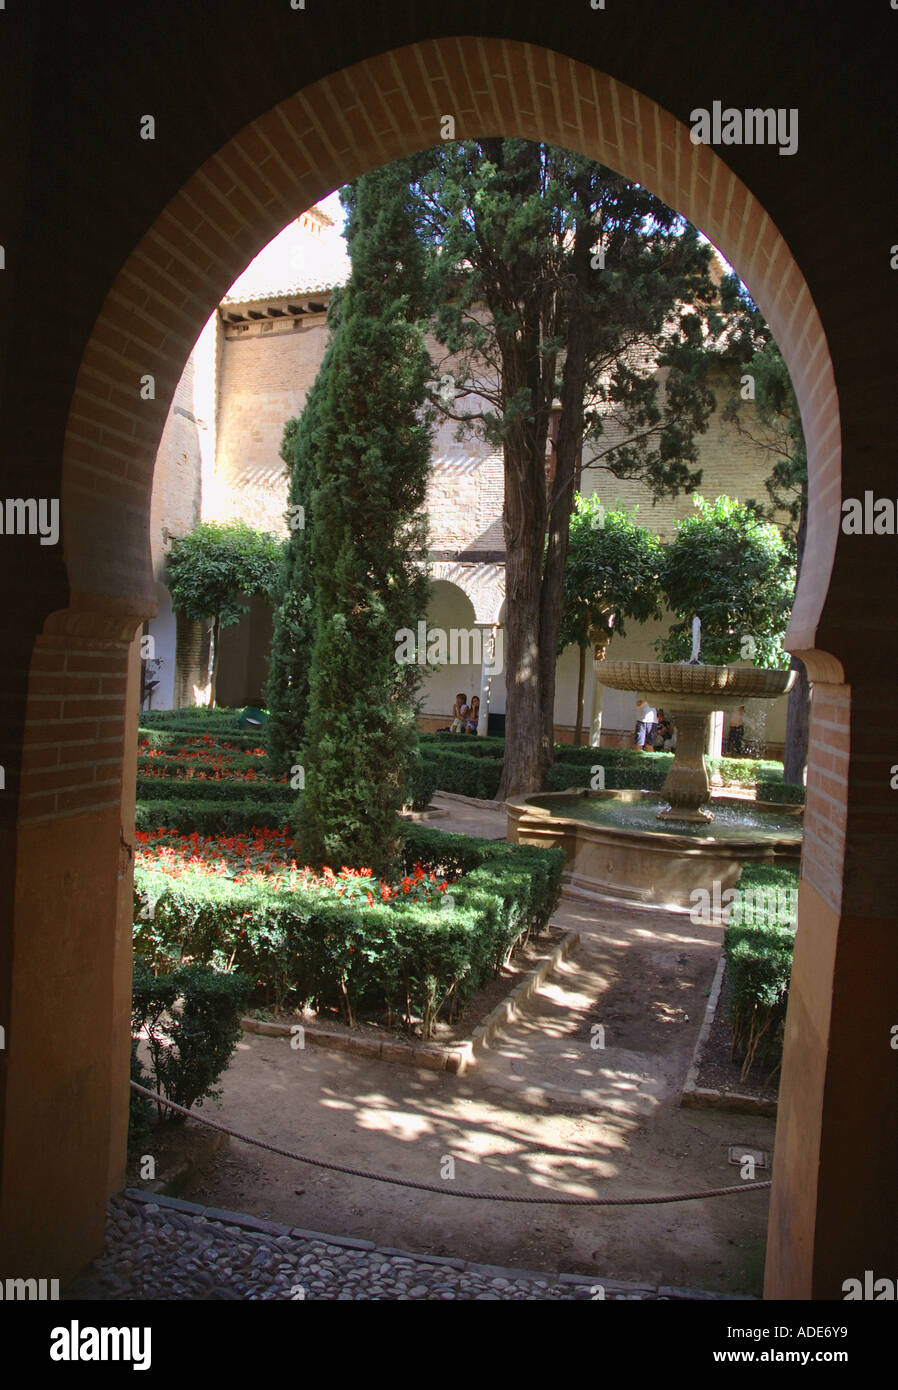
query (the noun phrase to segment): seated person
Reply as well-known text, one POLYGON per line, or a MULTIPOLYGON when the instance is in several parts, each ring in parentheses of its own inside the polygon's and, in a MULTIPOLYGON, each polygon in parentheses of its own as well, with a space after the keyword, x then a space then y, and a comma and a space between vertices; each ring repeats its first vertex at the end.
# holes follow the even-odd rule
POLYGON ((466 718, 465 731, 476 735, 479 716, 480 702, 480 698, 476 696, 472 698, 470 708, 466 718))
POLYGON ((670 721, 666 716, 664 710, 659 708, 657 712, 658 720, 654 731, 653 744, 655 752, 664 750, 666 746, 666 742, 670 739, 672 727, 670 721))
POLYGON ((452 721, 450 727, 451 732, 456 733, 464 732, 466 720, 469 712, 466 695, 463 693, 458 693, 453 707, 452 716, 452 721))

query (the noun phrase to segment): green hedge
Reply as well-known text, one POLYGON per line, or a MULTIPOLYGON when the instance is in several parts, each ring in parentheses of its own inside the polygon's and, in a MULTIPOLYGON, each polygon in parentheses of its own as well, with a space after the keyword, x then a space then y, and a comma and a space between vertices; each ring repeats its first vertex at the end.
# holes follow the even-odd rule
POLYGON ((408 1028, 417 1014, 423 1036, 430 1036, 436 1015, 448 1002, 462 1003, 492 974, 498 973, 516 941, 544 928, 559 898, 563 852, 485 842, 464 836, 444 836, 423 826, 405 825, 402 830, 406 870, 419 860, 427 871, 464 873, 439 905, 396 901, 360 907, 308 891, 274 890, 265 885, 191 874, 172 879, 157 870, 139 869, 135 876, 135 951, 156 969, 184 956, 225 969, 238 968, 279 1008, 290 999, 317 1007, 338 1006, 349 1023, 365 1008, 402 1015, 408 1028))
MULTIPOLYGON (((756 1066, 774 1074, 781 1064, 784 1030, 793 952, 795 927, 788 911, 780 911, 772 902, 746 920, 731 920, 724 933, 724 949, 727 966, 727 993, 732 1034, 732 1057, 742 1063, 742 1079, 756 1066)), ((750 865, 745 868, 738 884, 740 890, 786 891, 793 895, 798 885, 798 871, 785 866, 750 865)))
POLYGON ((435 769, 425 758, 419 757, 413 764, 411 770, 409 792, 407 807, 414 811, 425 811, 430 804, 436 787, 436 780, 435 769))
POLYGON ((504 758, 505 740, 497 737, 481 737, 473 735, 444 733, 420 734, 419 743, 422 753, 432 750, 447 751, 483 758, 504 758))
POLYGON ((435 787, 442 791, 483 799, 492 800, 496 798, 502 773, 502 760, 487 756, 472 756, 431 746, 421 748, 421 759, 433 778, 435 787))
MULTIPOLYGON (((668 766, 645 756, 640 764, 631 767, 627 766, 606 765, 596 759, 594 765, 605 767, 605 790, 637 789, 649 791, 661 789, 667 774, 668 766)), ((547 776, 547 788, 552 791, 561 791, 573 787, 591 787, 590 764, 578 763, 561 763, 553 766, 547 776)))
MULTIPOLYGON (((205 1098, 218 1098, 213 1086, 228 1065, 241 1034, 240 1020, 250 996, 250 982, 236 972, 223 973, 199 964, 184 965, 170 972, 154 974, 139 955, 135 958, 132 997, 132 1077, 146 1085, 134 1052, 133 1036, 145 1031, 150 1054, 152 1075, 148 1086, 182 1107, 201 1106, 205 1098), (174 1006, 180 998, 180 1009, 174 1006)), ((166 1110, 165 1117, 183 1123, 184 1118, 166 1110)), ((141 1115, 140 1109, 135 1119, 139 1128, 141 1115)))
POLYGON ((259 779, 249 783, 244 781, 192 779, 175 781, 171 779, 146 776, 139 773, 137 780, 137 798, 143 802, 158 801, 162 800, 218 802, 222 801, 249 800, 261 804, 276 802, 290 804, 295 800, 296 794, 287 783, 267 781, 259 779))
POLYGON ((204 836, 245 832, 255 827, 278 829, 291 822, 290 806, 276 800, 264 801, 253 799, 251 793, 241 797, 234 794, 233 784, 222 784, 231 787, 232 799, 212 800, 207 799, 191 800, 178 797, 172 783, 160 782, 169 792, 168 798, 139 800, 136 806, 135 824, 137 830, 147 832, 163 827, 185 833, 196 832, 204 836))
POLYGON ((783 781, 764 781, 758 780, 756 793, 758 801, 764 801, 781 803, 804 804, 806 797, 805 785, 784 783, 783 781))
POLYGON ((218 706, 213 710, 200 706, 189 706, 170 710, 154 710, 142 711, 140 715, 140 725, 150 728, 173 730, 183 730, 201 734, 207 732, 219 732, 232 728, 236 733, 238 730, 237 721, 243 709, 218 706))

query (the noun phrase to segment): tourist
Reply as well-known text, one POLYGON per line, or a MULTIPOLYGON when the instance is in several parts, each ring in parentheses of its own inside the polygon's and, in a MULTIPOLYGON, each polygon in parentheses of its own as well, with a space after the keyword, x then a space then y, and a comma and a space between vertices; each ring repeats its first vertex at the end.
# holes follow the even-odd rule
POLYGON ((450 726, 450 731, 454 733, 461 733, 465 731, 465 725, 469 710, 467 703, 467 696, 463 693, 458 693, 452 713, 453 717, 450 726))
POLYGON ((635 746, 643 751, 653 751, 653 738, 657 715, 655 709, 647 703, 643 698, 636 700, 636 708, 637 720, 635 730, 635 746))
POLYGON ((743 750, 744 732, 744 715, 745 709, 744 705, 740 705, 735 714, 731 716, 726 742, 726 753, 735 756, 741 756, 743 750))
POLYGON ((470 708, 466 720, 466 732, 477 735, 478 727, 480 700, 479 696, 472 697, 470 708))
POLYGON ((653 742, 654 751, 658 752, 664 750, 671 737, 672 727, 670 721, 666 716, 664 710, 659 708, 657 712, 658 720, 654 733, 653 742))

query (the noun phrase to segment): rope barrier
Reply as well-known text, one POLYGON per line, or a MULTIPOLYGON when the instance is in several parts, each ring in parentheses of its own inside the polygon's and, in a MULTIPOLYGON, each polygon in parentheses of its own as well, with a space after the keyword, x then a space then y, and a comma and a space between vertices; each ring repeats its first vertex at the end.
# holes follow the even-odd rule
POLYGON ((665 1196, 618 1198, 519 1196, 502 1193, 478 1192, 410 1180, 354 1168, 303 1155, 248 1135, 203 1117, 131 1081, 131 1088, 151 1100, 201 1124, 256 1147, 313 1166, 347 1175, 445 1196, 522 1204, 549 1204, 563 1206, 620 1206, 664 1204, 722 1196, 771 1188, 771 1180, 749 1182, 728 1186, 665 1196))

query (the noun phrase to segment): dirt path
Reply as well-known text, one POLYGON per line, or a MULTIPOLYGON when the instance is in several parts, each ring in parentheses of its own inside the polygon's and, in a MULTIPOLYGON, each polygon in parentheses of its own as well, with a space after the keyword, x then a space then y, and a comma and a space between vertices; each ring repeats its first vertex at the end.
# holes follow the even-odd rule
MULTIPOLYGON (((554 921, 581 931, 581 944, 468 1077, 421 1071, 319 1049, 293 1052, 285 1041, 247 1036, 223 1082, 223 1110, 209 1114, 262 1138, 353 1166, 466 1189, 527 1194, 634 1196, 697 1190, 738 1182, 738 1170, 726 1162, 730 1143, 772 1150, 774 1121, 728 1113, 679 1109, 678 1098, 700 1024, 719 949, 719 930, 691 926, 686 918, 665 913, 610 910, 566 901, 554 921), (594 1023, 605 1027, 604 1049, 590 1046, 594 1023), (441 1175, 447 1156, 455 1159, 455 1179, 441 1175)), ((357 1236, 412 1250, 517 1266, 741 1293, 760 1293, 768 1197, 766 1192, 658 1207, 603 1209, 520 1206, 429 1195, 316 1170, 233 1142, 229 1150, 184 1196, 313 1229, 357 1236)))

